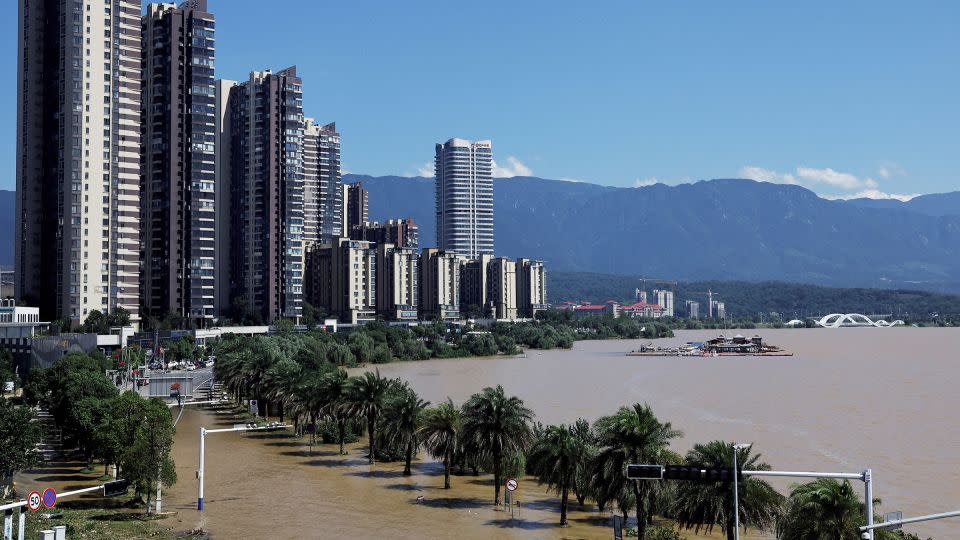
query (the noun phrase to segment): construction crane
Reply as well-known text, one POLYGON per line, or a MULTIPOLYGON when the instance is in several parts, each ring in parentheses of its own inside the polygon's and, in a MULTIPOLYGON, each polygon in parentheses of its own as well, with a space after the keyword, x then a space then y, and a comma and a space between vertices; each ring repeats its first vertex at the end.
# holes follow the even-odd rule
POLYGON ((719 294, 712 291, 712 289, 708 289, 707 291, 690 291, 686 294, 695 295, 703 295, 707 296, 708 300, 708 318, 713 318, 713 305, 714 297, 720 298, 719 294))

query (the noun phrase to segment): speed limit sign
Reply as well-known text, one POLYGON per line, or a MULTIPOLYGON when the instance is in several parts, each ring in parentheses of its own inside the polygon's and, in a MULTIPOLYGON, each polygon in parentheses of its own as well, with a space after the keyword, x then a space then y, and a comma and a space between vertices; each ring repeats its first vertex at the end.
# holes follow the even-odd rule
POLYGON ((40 492, 34 491, 29 494, 27 501, 29 510, 35 512, 40 508, 42 500, 40 492))

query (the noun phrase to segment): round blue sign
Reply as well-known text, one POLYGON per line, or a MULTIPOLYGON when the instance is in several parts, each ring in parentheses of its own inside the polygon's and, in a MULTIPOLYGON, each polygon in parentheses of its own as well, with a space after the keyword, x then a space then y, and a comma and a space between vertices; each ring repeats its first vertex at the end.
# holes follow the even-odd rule
POLYGON ((53 508, 55 506, 57 498, 56 492, 51 488, 47 488, 42 495, 42 501, 45 507, 49 508, 53 508))

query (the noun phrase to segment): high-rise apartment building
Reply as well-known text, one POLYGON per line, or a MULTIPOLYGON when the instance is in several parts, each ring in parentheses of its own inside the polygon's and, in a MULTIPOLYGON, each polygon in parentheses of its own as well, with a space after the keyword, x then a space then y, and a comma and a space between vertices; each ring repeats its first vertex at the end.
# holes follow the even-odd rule
POLYGON ((546 275, 544 262, 521 258, 516 260, 516 269, 517 285, 516 289, 517 301, 517 316, 523 318, 534 318, 537 313, 547 308, 546 293, 546 275))
POLYGON ((493 316, 493 309, 488 296, 488 267, 494 256, 488 254, 482 254, 473 259, 465 260, 461 267, 460 306, 465 313, 476 313, 485 318, 493 316))
POLYGON ((493 318, 500 320, 514 320, 518 317, 517 300, 517 266, 516 261, 503 257, 496 257, 491 260, 487 267, 487 276, 488 298, 493 308, 493 318))
POLYGON ((231 80, 219 79, 215 84, 216 115, 215 119, 215 189, 217 195, 215 199, 215 211, 217 222, 215 229, 216 242, 215 259, 215 315, 230 315, 232 307, 231 286, 231 250, 232 246, 231 221, 231 195, 232 118, 230 112, 229 101, 231 90, 237 83, 231 80))
POLYGON ((353 226, 350 232, 350 238, 357 240, 367 240, 378 244, 387 243, 392 244, 396 247, 402 247, 419 248, 419 229, 413 219, 405 219, 389 220, 383 223, 368 221, 360 225, 353 226))
POLYGON ((395 246, 389 243, 381 243, 376 246, 377 259, 376 264, 376 284, 377 314, 389 320, 416 320, 418 316, 419 290, 419 255, 415 248, 395 246))
POLYGON ((673 291, 667 290, 660 290, 654 289, 653 294, 658 304, 664 309, 663 316, 674 317, 674 295, 673 291))
POLYGON ((150 4, 142 21, 143 49, 141 224, 142 240, 141 298, 144 315, 159 317, 175 315, 201 325, 215 315, 216 179, 215 147, 216 141, 216 106, 214 68, 214 16, 207 11, 207 0, 191 0, 178 7, 174 4, 150 4))
POLYGON ((130 312, 133 321, 139 321, 141 60, 141 4, 139 0, 19 0, 17 86, 17 196, 15 224, 16 295, 22 302, 37 305, 44 320, 66 318, 75 327, 93 310, 108 312, 121 308, 130 312))
POLYGON ((492 173, 492 146, 490 140, 474 142, 455 138, 436 146, 435 161, 437 244, 439 249, 475 258, 482 254, 494 254, 493 182, 492 173))
POLYGON ((687 316, 690 318, 699 318, 699 301, 687 300, 685 303, 687 310, 687 316))
POLYGON ((331 242, 342 233, 342 198, 340 156, 340 136, 337 132, 335 123, 323 125, 316 124, 313 119, 307 118, 305 124, 303 143, 304 175, 304 245, 305 249, 314 244, 331 242))
POLYGON ((420 291, 420 317, 425 320, 438 319, 457 319, 460 315, 460 270, 465 258, 457 254, 444 252, 435 248, 424 249, 421 254, 419 287, 420 291))
POLYGON ((338 237, 333 243, 316 246, 309 252, 311 287, 310 285, 311 300, 319 307, 346 322, 355 324, 374 320, 377 308, 377 253, 370 242, 358 241, 338 237))
POLYGON ((230 214, 219 216, 225 223, 228 219, 231 239, 231 295, 235 310, 246 310, 267 322, 279 318, 297 318, 301 315, 304 271, 303 232, 304 223, 303 156, 304 118, 302 110, 302 82, 293 66, 275 73, 268 71, 252 72, 248 80, 231 88, 228 100, 230 130, 230 214))
POLYGON ((367 190, 363 187, 362 183, 356 183, 342 186, 342 205, 343 209, 342 232, 342 237, 349 237, 354 227, 362 226, 369 220, 368 197, 367 190))

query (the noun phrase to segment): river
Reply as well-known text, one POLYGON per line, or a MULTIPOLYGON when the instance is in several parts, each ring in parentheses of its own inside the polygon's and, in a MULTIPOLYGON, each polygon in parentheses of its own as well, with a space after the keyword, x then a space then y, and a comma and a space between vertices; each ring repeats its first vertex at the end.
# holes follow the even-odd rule
MULTIPOLYGON (((846 328, 830 329, 762 330, 764 340, 795 352, 794 357, 627 357, 624 352, 640 347, 641 340, 578 341, 572 350, 529 351, 525 356, 407 362, 378 366, 382 375, 407 379, 423 398, 435 403, 450 397, 458 404, 485 386, 502 384, 509 394, 520 396, 543 423, 569 422, 580 416, 591 421, 634 402, 648 402, 659 417, 685 432, 674 448, 683 452, 696 442, 714 439, 752 443, 774 469, 858 472, 873 468, 876 497, 883 498, 883 510, 902 510, 905 516, 960 509, 960 423, 956 419, 960 401, 955 382, 960 374, 960 330, 929 328, 846 328)), ((522 520, 489 509, 492 488, 484 477, 454 476, 454 490, 444 493, 440 467, 425 457, 412 478, 400 477, 400 465, 380 464, 368 468, 358 447, 342 458, 323 445, 310 454, 301 442, 274 435, 215 434, 208 437, 207 509, 202 522, 194 510, 198 428, 231 424, 208 411, 195 411, 180 421, 174 453, 180 480, 166 495, 185 523, 202 525, 220 538, 298 537, 330 537, 473 538, 610 537, 602 516, 586 510, 572 513, 573 527, 561 531, 550 526, 556 518, 552 497, 527 479, 521 483, 522 520)), ((960 538, 960 520, 913 525, 910 530, 939 539, 960 538)), ((717 331, 680 331, 675 339, 657 341, 658 346, 714 337, 717 331)), ((789 482, 773 482, 785 492, 789 482)))

